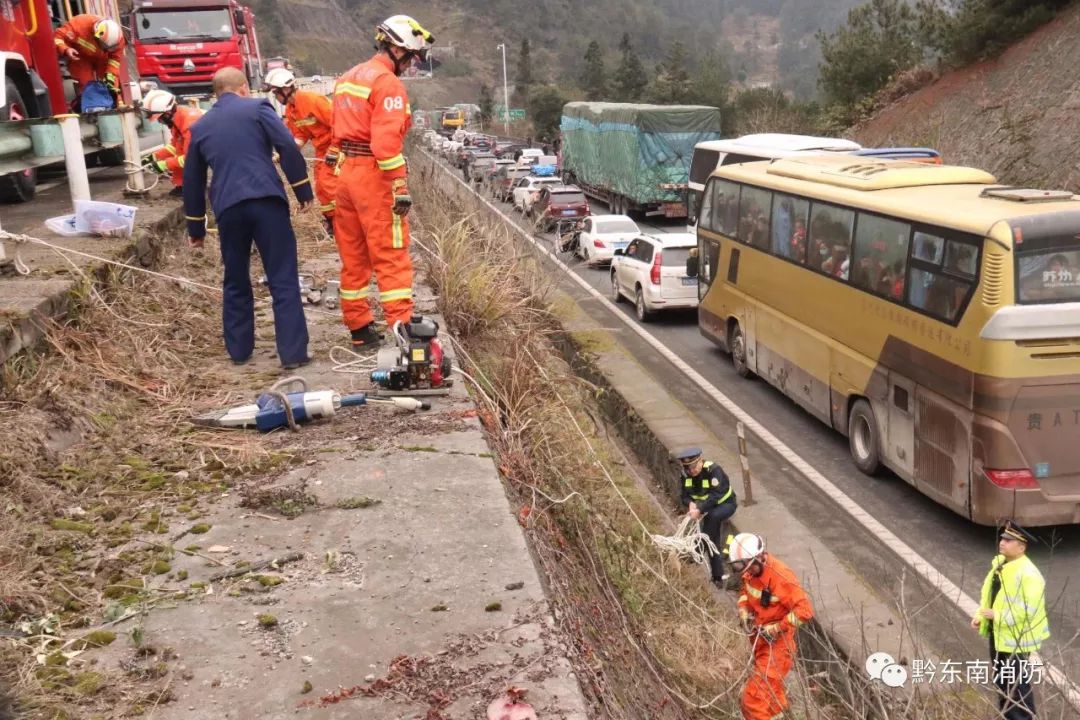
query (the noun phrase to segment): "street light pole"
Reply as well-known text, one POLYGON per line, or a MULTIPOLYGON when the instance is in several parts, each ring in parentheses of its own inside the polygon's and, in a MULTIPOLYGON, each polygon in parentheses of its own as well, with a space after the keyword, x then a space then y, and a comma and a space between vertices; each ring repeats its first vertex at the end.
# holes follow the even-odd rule
POLYGON ((508 136, 509 132, 508 124, 510 111, 509 102, 506 63, 506 45, 503 43, 497 46, 497 49, 501 49, 502 53, 503 82, 504 88, 504 113, 503 118, 504 130, 504 134, 508 136))

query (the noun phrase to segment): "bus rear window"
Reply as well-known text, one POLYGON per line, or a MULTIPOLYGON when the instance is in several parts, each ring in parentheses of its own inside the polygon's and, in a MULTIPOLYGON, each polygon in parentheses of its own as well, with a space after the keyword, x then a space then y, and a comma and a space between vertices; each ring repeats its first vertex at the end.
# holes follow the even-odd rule
POLYGON ((1022 250, 1017 253, 1018 273, 1018 298, 1020 303, 1042 303, 1075 302, 1080 301, 1080 241, 1071 238, 1068 243, 1063 242, 1057 247, 1052 247, 1035 251, 1022 250))

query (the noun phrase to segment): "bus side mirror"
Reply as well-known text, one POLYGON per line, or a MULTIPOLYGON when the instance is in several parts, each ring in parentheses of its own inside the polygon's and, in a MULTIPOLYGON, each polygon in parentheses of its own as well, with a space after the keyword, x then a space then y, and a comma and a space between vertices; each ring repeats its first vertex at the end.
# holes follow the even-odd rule
POLYGON ((242 9, 235 9, 233 12, 234 23, 235 23, 237 33, 242 34, 247 34, 246 20, 242 9))
POLYGON ((695 249, 691 249, 686 261, 685 269, 687 277, 697 277, 699 273, 699 260, 696 247, 695 249))

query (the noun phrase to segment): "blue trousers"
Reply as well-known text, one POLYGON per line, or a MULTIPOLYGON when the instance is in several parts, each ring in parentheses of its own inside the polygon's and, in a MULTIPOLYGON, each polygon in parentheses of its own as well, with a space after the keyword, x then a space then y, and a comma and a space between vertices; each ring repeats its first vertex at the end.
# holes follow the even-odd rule
POLYGON ((284 199, 269 197, 243 201, 229 208, 217 218, 224 271, 223 290, 224 294, 223 313, 224 340, 228 354, 234 361, 243 361, 252 355, 255 343, 254 301, 250 278, 250 262, 251 246, 253 241, 262 260, 271 293, 278 355, 282 364, 301 362, 307 358, 308 332, 299 289, 296 239, 291 226, 288 204, 284 199))

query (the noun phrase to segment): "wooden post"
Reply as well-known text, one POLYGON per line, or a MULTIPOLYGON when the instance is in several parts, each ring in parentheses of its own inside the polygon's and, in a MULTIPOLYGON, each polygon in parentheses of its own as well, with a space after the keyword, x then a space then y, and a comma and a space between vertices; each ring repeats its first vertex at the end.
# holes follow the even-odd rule
POLYGON ((754 504, 751 477, 748 458, 744 424, 741 422, 737 422, 738 451, 743 483, 743 498, 741 504, 748 506, 754 504))

